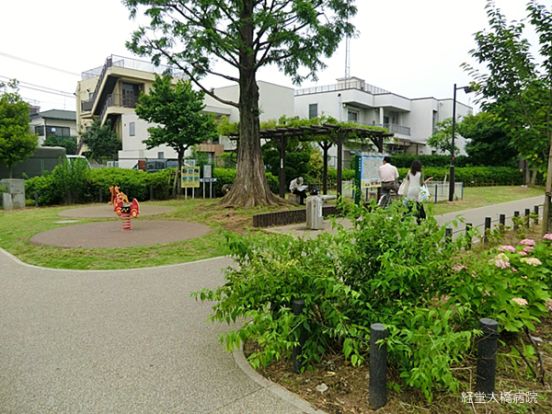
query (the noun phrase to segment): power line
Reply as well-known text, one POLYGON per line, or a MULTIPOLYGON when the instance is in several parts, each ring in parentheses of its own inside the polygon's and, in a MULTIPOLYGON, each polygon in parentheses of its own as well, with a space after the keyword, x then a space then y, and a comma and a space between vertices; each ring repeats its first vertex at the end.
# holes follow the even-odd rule
POLYGON ((26 63, 37 66, 64 73, 74 76, 76 76, 80 77, 80 74, 51 66, 41 63, 37 62, 27 59, 19 57, 3 52, 0 51, 0 55, 6 57, 26 63))
MULTIPOLYGON (((73 93, 60 90, 48 87, 49 86, 39 85, 35 84, 18 80, 18 84, 22 88, 36 90, 41 92, 54 94, 63 96, 71 98, 75 98, 73 93)), ((7 80, 11 80, 8 76, 0 75, 0 78, 7 80)))

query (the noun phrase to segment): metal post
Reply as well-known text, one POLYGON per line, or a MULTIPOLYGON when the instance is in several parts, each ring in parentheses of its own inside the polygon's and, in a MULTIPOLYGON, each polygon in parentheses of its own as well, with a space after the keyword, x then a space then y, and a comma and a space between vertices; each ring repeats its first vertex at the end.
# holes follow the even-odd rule
POLYGON ((341 135, 338 136, 337 149, 337 194, 339 198, 342 194, 342 181, 343 159, 343 139, 341 135))
POLYGON ((534 225, 538 225, 539 223, 539 207, 540 206, 536 205, 534 207, 534 225))
POLYGON ((286 137, 282 136, 280 140, 278 140, 279 154, 279 195, 281 198, 285 198, 286 188, 285 160, 287 141, 286 137))
POLYGON ((495 390, 496 358, 497 349, 498 327, 497 321, 487 318, 482 318, 480 321, 480 325, 483 335, 479 340, 477 346, 477 358, 476 391, 483 393, 486 395, 491 395, 495 390))
POLYGON ((530 209, 528 208, 526 208, 524 212, 525 218, 525 223, 524 223, 527 228, 529 228, 530 224, 530 209))
MULTIPOLYGON (((299 373, 302 364, 299 357, 300 357, 302 353, 302 349, 306 340, 306 333, 302 327, 300 327, 299 340, 299 345, 295 346, 292 351, 292 356, 293 368, 294 372, 299 373)), ((292 300, 292 311, 295 316, 297 316, 303 313, 304 305, 304 300, 292 300)))
POLYGON ((438 184, 435 184, 434 199, 434 200, 435 205, 438 201, 438 184))
POLYGON ((473 224, 471 223, 466 223, 466 249, 469 250, 471 249, 472 245, 472 238, 471 233, 473 226, 473 224))
POLYGON ((385 344, 381 345, 377 344, 378 341, 387 337, 388 333, 383 324, 375 323, 370 326, 371 331, 370 338, 369 385, 369 401, 371 409, 377 409, 383 406, 387 403, 387 386, 386 382, 387 376, 387 349, 385 344))
POLYGON ((513 228, 515 231, 518 230, 519 224, 518 226, 520 213, 519 211, 514 211, 513 226, 513 228))
POLYGON ((452 242, 452 237, 453 231, 452 233, 452 228, 448 227, 447 227, 445 231, 445 242, 448 244, 452 242))
POLYGON ((491 221, 492 221, 491 217, 485 217, 484 232, 484 236, 483 240, 484 244, 487 244, 489 241, 489 235, 491 227, 491 221))
POLYGON ((506 219, 506 215, 504 214, 500 214, 499 217, 499 227, 501 232, 504 232, 505 230, 506 219))
POLYGON ((457 88, 455 82, 453 90, 453 102, 452 113, 451 150, 450 168, 449 175, 449 202, 452 202, 454 200, 455 182, 455 139, 456 117, 456 94, 457 88))

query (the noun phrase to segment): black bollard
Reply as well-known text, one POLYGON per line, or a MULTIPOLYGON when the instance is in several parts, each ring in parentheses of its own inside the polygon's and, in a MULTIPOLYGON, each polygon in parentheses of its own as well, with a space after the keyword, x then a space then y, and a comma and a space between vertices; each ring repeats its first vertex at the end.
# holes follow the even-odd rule
POLYGON ((483 243, 486 244, 489 242, 489 235, 491 227, 491 221, 492 221, 491 217, 485 217, 484 232, 483 243))
POLYGON ((385 344, 381 345, 377 344, 378 341, 387 337, 388 333, 383 324, 375 323, 370 326, 371 330, 370 339, 369 384, 369 399, 370 407, 375 410, 384 406, 387 402, 387 349, 385 344))
POLYGON ((513 223, 513 227, 514 231, 518 230, 519 226, 519 224, 518 226, 520 213, 519 211, 514 211, 513 223))
POLYGON ((472 243, 472 237, 471 233, 473 225, 471 224, 473 223, 466 223, 466 249, 469 250, 471 249, 472 243))
POLYGON ((99 192, 99 202, 102 203, 103 201, 103 189, 100 185, 99 192))
POLYGON ((530 224, 530 209, 528 208, 526 208, 524 212, 525 223, 524 223, 527 228, 529 228, 530 224))
POLYGON ((445 233, 445 242, 448 244, 452 242, 452 238, 453 234, 452 228, 448 227, 447 226, 445 233))
POLYGON ((490 396, 495 390, 496 358, 497 350, 498 324, 495 320, 487 318, 482 318, 480 321, 481 330, 483 331, 483 336, 479 338, 477 346, 477 363, 476 386, 476 392, 480 392, 490 396))
POLYGON ((506 215, 504 214, 500 214, 499 217, 499 227, 501 232, 504 232, 505 228, 506 220, 506 215))
POLYGON ((534 207, 534 225, 538 225, 539 223, 539 207, 540 206, 536 205, 534 207))
MULTIPOLYGON (((299 345, 295 346, 292 351, 292 358, 293 368, 294 372, 299 373, 302 364, 300 360, 300 357, 302 353, 302 349, 306 340, 306 333, 303 327, 299 327, 299 345)), ((305 305, 304 300, 292 300, 292 310, 293 314, 297 316, 303 313, 304 305, 305 305)))

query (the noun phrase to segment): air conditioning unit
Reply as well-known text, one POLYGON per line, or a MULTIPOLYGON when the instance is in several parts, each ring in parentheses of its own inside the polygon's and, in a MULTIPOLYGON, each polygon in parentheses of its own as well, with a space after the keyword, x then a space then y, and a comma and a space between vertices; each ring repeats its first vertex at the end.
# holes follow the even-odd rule
POLYGON ((118 161, 107 161, 107 167, 114 168, 119 167, 119 165, 118 161))

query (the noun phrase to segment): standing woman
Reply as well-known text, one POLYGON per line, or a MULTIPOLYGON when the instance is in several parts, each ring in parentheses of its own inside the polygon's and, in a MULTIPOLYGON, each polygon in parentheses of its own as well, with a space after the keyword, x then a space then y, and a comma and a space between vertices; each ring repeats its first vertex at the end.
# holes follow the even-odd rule
POLYGON ((410 210, 415 203, 417 211, 416 215, 418 222, 422 219, 426 219, 426 214, 422 203, 420 199, 420 192, 422 185, 427 183, 432 179, 431 177, 424 181, 423 179, 422 166, 421 162, 418 160, 412 161, 412 163, 409 171, 406 178, 408 181, 408 188, 406 194, 406 199, 410 210))

